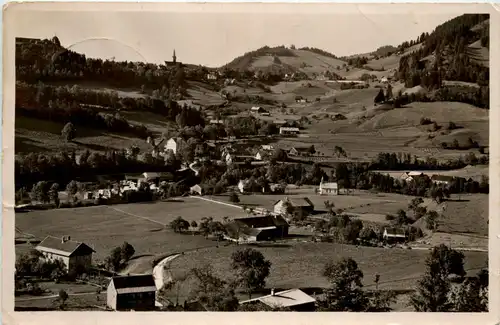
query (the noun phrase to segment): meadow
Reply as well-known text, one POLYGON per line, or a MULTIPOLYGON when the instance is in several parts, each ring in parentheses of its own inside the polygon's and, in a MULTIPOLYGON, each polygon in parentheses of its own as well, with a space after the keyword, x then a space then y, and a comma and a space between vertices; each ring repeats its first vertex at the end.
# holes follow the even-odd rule
MULTIPOLYGON (((133 245, 136 251, 135 256, 141 270, 152 269, 151 265, 141 265, 157 255, 170 254, 210 246, 216 246, 218 242, 206 239, 202 236, 196 236, 175 233, 166 226, 171 221, 178 216, 182 216, 185 220, 199 222, 203 216, 213 216, 220 221, 225 216, 234 217, 238 215, 246 215, 241 209, 185 197, 184 202, 170 202, 140 203, 124 205, 106 206, 40 211, 33 211, 16 214, 16 227, 25 233, 31 234, 42 240, 47 235, 59 237, 69 234, 73 240, 84 242, 96 250, 95 258, 102 261, 109 254, 112 249, 126 241, 133 245)), ((25 252, 31 248, 29 244, 16 245, 16 254, 25 252)))
MULTIPOLYGON (((338 261, 342 258, 354 258, 364 275, 363 284, 368 288, 373 287, 376 273, 381 275, 379 289, 404 290, 413 289, 416 283, 425 271, 425 260, 430 252, 423 250, 412 250, 360 247, 328 243, 296 242, 288 242, 284 244, 272 244, 252 245, 250 246, 258 250, 272 263, 270 275, 266 281, 266 287, 279 289, 298 288, 323 288, 328 287, 329 283, 322 273, 325 263, 332 261, 338 261)), ((174 279, 183 277, 190 269, 208 264, 212 266, 216 274, 220 277, 228 280, 233 279, 234 273, 231 268, 231 255, 235 250, 247 247, 246 245, 237 247, 233 246, 206 249, 202 251, 185 254, 174 259, 168 267, 167 271, 174 279)), ((465 269, 469 270, 471 274, 483 267, 487 267, 488 253, 465 252, 465 269)), ((181 290, 179 297, 187 297, 193 285, 188 281, 180 286, 181 290)))

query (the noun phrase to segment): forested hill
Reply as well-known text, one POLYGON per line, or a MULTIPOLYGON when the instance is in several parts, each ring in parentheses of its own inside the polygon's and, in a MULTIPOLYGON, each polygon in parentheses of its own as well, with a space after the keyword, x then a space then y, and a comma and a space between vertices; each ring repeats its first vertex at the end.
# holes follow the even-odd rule
MULTIPOLYGON (((466 14, 450 20, 437 27, 432 33, 423 35, 419 40, 422 44, 419 49, 406 56, 401 56, 397 77, 405 82, 406 87, 413 87, 419 85, 432 89, 440 88, 442 80, 458 81, 476 83, 480 86, 489 86, 489 14, 466 14)), ((402 49, 410 47, 411 43, 402 43, 402 49)))
MULTIPOLYGON (((170 89, 182 86, 184 70, 180 65, 169 70, 165 66, 140 62, 118 62, 92 58, 88 58, 84 55, 67 49, 61 46, 58 37, 50 39, 38 39, 16 38, 16 80, 25 82, 30 84, 40 82, 47 83, 60 81, 73 83, 80 81, 101 82, 111 86, 120 87, 138 87, 143 86, 152 89, 166 87, 170 89)), ((200 71, 201 75, 206 71, 200 71)))

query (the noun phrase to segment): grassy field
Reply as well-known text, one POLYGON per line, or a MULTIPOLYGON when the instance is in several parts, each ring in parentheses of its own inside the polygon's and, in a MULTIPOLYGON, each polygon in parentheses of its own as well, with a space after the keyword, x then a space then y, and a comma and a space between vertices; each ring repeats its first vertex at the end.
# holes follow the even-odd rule
MULTIPOLYGON (((475 166, 468 166, 460 169, 443 171, 420 171, 425 174, 432 175, 436 174, 457 177, 471 178, 475 180, 480 181, 483 176, 489 176, 489 165, 477 165, 475 166)), ((379 171, 380 173, 384 173, 390 175, 391 177, 398 178, 406 171, 379 171)))
MULTIPOLYGON (((309 198, 313 203, 317 212, 325 212, 324 202, 328 200, 335 204, 335 209, 342 209, 347 213, 354 215, 365 221, 387 224, 385 216, 389 214, 395 215, 400 208, 408 212, 408 205, 414 197, 390 193, 373 193, 366 191, 353 191, 350 195, 324 196, 316 194, 311 186, 287 190, 287 194, 281 195, 246 194, 239 196, 241 205, 252 207, 261 207, 272 210, 275 202, 286 197, 297 199, 305 197, 309 198)), ((468 234, 478 236, 488 236, 488 226, 487 222, 489 217, 488 208, 489 196, 482 194, 467 194, 459 196, 453 194, 450 200, 438 205, 430 199, 424 199, 424 205, 430 210, 435 210, 442 214, 442 218, 440 222, 439 231, 455 234, 468 234)), ((213 196, 214 200, 229 202, 228 195, 213 196)), ((474 246, 473 242, 466 241, 467 245, 474 246)))
MULTIPOLYGON (((16 226, 24 232, 32 234, 41 239, 48 235, 58 236, 69 235, 75 240, 85 242, 96 250, 95 258, 103 260, 113 248, 127 241, 135 247, 137 257, 144 256, 138 263, 146 262, 153 255, 172 253, 216 245, 217 243, 200 236, 194 236, 175 233, 163 226, 178 216, 182 216, 189 221, 199 220, 203 217, 212 215, 221 218, 226 215, 230 216, 244 212, 242 210, 199 200, 191 199, 191 202, 183 203, 177 202, 132 204, 119 206, 104 206, 83 208, 36 211, 16 214, 16 226), (199 211, 213 211, 206 214, 199 211)), ((27 243, 22 245, 16 245, 16 253, 26 252, 30 247, 27 243)))
MULTIPOLYGON (((267 288, 319 288, 327 287, 328 283, 321 273, 326 262, 337 261, 344 257, 350 257, 357 261, 359 267, 364 273, 364 285, 373 286, 375 274, 381 274, 379 289, 412 289, 425 270, 425 260, 428 255, 428 251, 416 250, 390 249, 360 247, 327 243, 319 243, 303 242, 258 247, 254 246, 272 263, 270 275, 266 282, 267 288)), ((230 279, 234 276, 230 266, 232 252, 242 247, 231 246, 209 249, 183 255, 173 260, 167 270, 174 275, 181 274, 195 267, 199 267, 205 264, 210 264, 219 276, 225 279, 230 279)), ((488 253, 479 253, 465 252, 465 269, 475 269, 487 266, 488 253)), ((183 288, 181 295, 187 295, 191 286, 187 284, 183 288)))
POLYGON ((97 151, 104 151, 112 149, 118 150, 127 148, 133 145, 137 146, 142 150, 151 150, 145 140, 129 136, 120 135, 100 130, 91 129, 78 126, 76 127, 77 137, 70 143, 65 142, 60 135, 64 124, 38 119, 23 117, 16 117, 15 136, 15 153, 41 152, 67 150, 74 150, 78 152, 86 150, 97 151))

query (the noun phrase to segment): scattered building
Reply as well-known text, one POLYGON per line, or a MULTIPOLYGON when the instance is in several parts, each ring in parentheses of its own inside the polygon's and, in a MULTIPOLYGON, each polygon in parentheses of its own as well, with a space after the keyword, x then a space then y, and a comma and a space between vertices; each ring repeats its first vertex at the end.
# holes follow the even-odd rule
POLYGON ((225 160, 227 165, 236 163, 237 164, 242 164, 247 162, 248 161, 252 161, 256 158, 254 156, 246 155, 241 155, 227 154, 225 160))
POLYGON ((388 83, 389 81, 390 80, 386 77, 382 77, 380 80, 381 83, 388 83))
POLYGON ((385 227, 383 234, 383 240, 389 243, 404 242, 406 241, 406 234, 404 230, 405 229, 393 227, 395 228, 389 228, 385 227))
POLYGON ((406 182, 410 182, 415 180, 415 179, 419 177, 423 177, 425 175, 421 172, 415 171, 409 171, 411 172, 406 172, 401 175, 400 178, 402 180, 406 182))
POLYGON ((206 76, 207 80, 217 80, 218 78, 217 74, 213 73, 208 73, 206 76))
POLYGON ((294 311, 314 311, 316 304, 316 299, 308 295, 299 289, 292 289, 279 292, 275 292, 273 288, 270 293, 272 294, 261 297, 243 301, 240 302, 240 304, 263 304, 273 309, 276 308, 288 308, 294 311))
POLYGON ((273 204, 273 209, 274 213, 282 215, 287 214, 289 207, 293 213, 294 211, 300 210, 304 213, 309 214, 314 211, 314 205, 309 198, 300 198, 292 200, 286 196, 284 199, 278 201, 273 204))
POLYGON ((255 107, 251 107, 250 111, 253 113, 262 113, 266 112, 265 109, 259 106, 253 106, 255 107))
POLYGON ((293 147, 288 151, 288 155, 293 156, 305 156, 309 154, 309 151, 310 149, 306 147, 293 147))
POLYGON ((448 186, 451 185, 454 179, 455 178, 451 176, 439 175, 434 175, 431 177, 431 181, 436 184, 440 184, 448 186))
POLYGON ((70 274, 86 270, 90 268, 92 264, 92 254, 96 252, 90 247, 83 243, 71 240, 70 236, 64 236, 60 238, 48 236, 36 246, 36 250, 40 251, 43 254, 44 258, 51 261, 59 259, 63 262, 66 267, 66 271, 70 274))
POLYGON ((260 151, 258 151, 254 158, 259 161, 261 161, 267 159, 269 157, 269 153, 262 150, 260 151))
POLYGON ((268 214, 265 215, 246 217, 234 219, 226 225, 227 234, 226 236, 229 240, 241 242, 250 242, 271 240, 288 236, 289 226, 285 219, 279 215, 272 215, 268 214))
POLYGON ((319 188, 319 194, 322 195, 338 195, 338 184, 335 182, 323 182, 323 180, 321 180, 319 188))
POLYGON ((222 120, 211 119, 209 123, 211 124, 222 125, 224 124, 224 121, 222 120))
POLYGON ((274 149, 275 148, 271 145, 262 145, 261 148, 262 150, 269 151, 273 151, 274 149))
POLYGON ((249 183, 249 180, 247 179, 245 180, 240 180, 237 186, 238 186, 238 188, 240 192, 240 193, 244 193, 248 190, 247 187, 249 183))
POLYGON ((201 195, 199 196, 203 195, 203 188, 198 184, 195 185, 191 187, 190 188, 190 194, 193 195, 201 195))
POLYGON ((152 274, 148 274, 146 275, 118 276, 111 279, 107 289, 107 305, 111 308, 118 311, 123 310, 151 310, 155 308, 156 290, 155 282, 152 274))
POLYGON ((173 154, 177 154, 178 150, 183 146, 185 142, 182 138, 178 137, 174 138, 170 138, 167 142, 164 148, 164 151, 167 152, 168 150, 172 150, 173 154))
POLYGON ((282 135, 296 135, 300 133, 300 129, 296 127, 280 127, 279 132, 282 135))

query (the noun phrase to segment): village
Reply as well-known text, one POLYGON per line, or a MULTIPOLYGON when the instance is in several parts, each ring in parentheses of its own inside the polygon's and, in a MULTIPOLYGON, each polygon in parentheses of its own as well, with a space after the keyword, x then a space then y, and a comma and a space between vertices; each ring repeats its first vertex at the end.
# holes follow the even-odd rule
POLYGON ((17 38, 15 196, 15 311, 79 310, 88 311, 454 311, 487 309, 489 210, 488 68, 476 58, 487 51, 485 35, 489 20, 482 15, 464 15, 444 23, 460 27, 438 29, 396 46, 381 47, 372 53, 340 57, 316 48, 289 46, 261 47, 217 68, 181 62, 173 48, 171 60, 154 63, 95 59, 63 47, 57 35, 51 39, 17 38), (435 40, 444 38, 455 51, 444 50, 435 40), (426 300, 437 295, 448 303, 438 306, 426 300), (453 56, 465 50, 476 62, 453 56), (471 30, 459 44, 456 32, 471 30), (442 60, 439 50, 453 57, 442 60), (466 51, 463 43, 473 44, 466 51))

